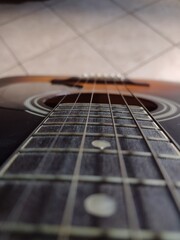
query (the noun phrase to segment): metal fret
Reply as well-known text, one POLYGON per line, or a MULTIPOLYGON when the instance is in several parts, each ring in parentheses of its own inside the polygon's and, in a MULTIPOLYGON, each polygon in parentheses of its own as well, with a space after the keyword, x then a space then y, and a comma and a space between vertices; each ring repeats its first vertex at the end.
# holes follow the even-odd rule
MULTIPOLYGON (((56 135, 61 136, 83 136, 83 133, 67 132, 61 132, 57 134, 56 132, 38 132, 34 134, 33 137, 44 136, 58 136, 56 135)), ((87 136, 97 136, 113 138, 114 136, 113 134, 103 133, 105 134, 101 133, 87 133, 87 136)), ((124 135, 118 134, 118 137, 121 138, 125 138, 138 139, 142 139, 142 137, 141 136, 131 135, 124 135)), ((151 138, 149 139, 160 141, 158 140, 162 138, 156 138, 150 137, 151 138)), ((167 139, 162 139, 162 141, 167 141, 167 139)))
MULTIPOLYGON (((146 179, 130 178, 126 178, 107 176, 107 177, 87 175, 81 175, 76 178, 80 182, 104 183, 117 184, 122 184, 143 185, 159 187, 163 187, 167 185, 165 181, 160 179, 146 179)), ((68 175, 48 174, 12 174, 8 173, 0 177, 0 180, 15 181, 28 181, 26 180, 33 181, 53 181, 51 182, 67 181, 71 182, 73 178, 73 175, 68 175)), ((176 187, 180 189, 180 181, 176 181, 176 187)))
MULTIPOLYGON (((148 179, 130 178, 112 177, 92 176, 86 175, 82 175, 77 178, 79 182, 99 183, 120 184, 140 185, 156 187, 163 187, 167 186, 166 182, 164 180, 158 179, 148 179)), ((57 175, 51 174, 6 174, 2 176, 0 176, 0 181, 6 180, 7 181, 22 181, 20 182, 29 181, 35 181, 40 182, 38 181, 51 182, 64 182, 66 181, 71 182, 72 180, 72 175, 61 175, 55 174, 57 175)), ((175 182, 175 186, 180 189, 180 181, 176 181, 178 182, 175 182)))
MULTIPOLYGON (((33 135, 34 137, 43 136, 58 136, 56 135, 61 136, 82 136, 82 134, 81 133, 69 132, 62 132, 57 134, 56 132, 38 132, 33 135)), ((97 136, 113 138, 115 136, 112 134, 107 134, 109 133, 104 134, 98 133, 87 133, 87 136, 97 136)), ((124 135, 118 134, 119 139, 120 138, 124 138, 139 139, 143 139, 143 137, 142 136, 130 135, 124 135)), ((157 141, 161 141, 168 142, 168 139, 164 138, 148 137, 147 138, 148 140, 157 141)))
MULTIPOLYGON (((109 119, 111 119, 111 117, 107 115, 100 115, 98 110, 98 114, 96 115, 95 115, 91 113, 89 116, 91 118, 109 119)), ((129 116, 125 116, 125 114, 123 117, 122 113, 116 112, 114 113, 117 114, 115 113, 122 115, 120 116, 116 115, 113 117, 118 120, 123 119, 133 119, 133 118, 129 116)), ((146 114, 142 114, 142 116, 141 117, 137 117, 137 120, 147 121, 151 121, 152 123, 152 119, 147 116, 146 114)), ((61 110, 59 113, 59 114, 54 113, 48 118, 51 119, 56 117, 61 118, 67 117, 66 116, 65 114, 61 114, 61 110)), ((86 118, 86 114, 79 115, 75 114, 71 114, 71 118, 78 118, 80 119, 84 117, 86 118)), ((105 114, 107 114, 106 111, 105 114)), ((140 115, 139 113, 138 115, 140 115)), ((102 114, 102 111, 101 112, 102 114)))
MULTIPOLYGON (((55 152, 59 153, 64 152, 78 152, 79 148, 42 148, 28 148, 26 149, 22 149, 18 152, 23 153, 34 153, 38 152, 45 153, 48 151, 51 152, 55 152)), ((152 156, 151 152, 134 151, 128 150, 123 150, 120 152, 124 155, 137 156, 143 156, 141 157, 148 156, 152 156)), ((84 153, 99 153, 103 151, 104 153, 109 154, 117 154, 117 150, 111 150, 105 149, 107 150, 101 150, 90 148, 84 148, 84 153)), ((178 155, 162 154, 158 154, 156 155, 160 158, 166 158, 179 160, 180 158, 180 156, 178 155)))
POLYGON ((44 237, 50 237, 54 236, 56 239, 58 236, 59 232, 65 236, 69 236, 70 235, 73 237, 78 237, 82 239, 92 239, 101 237, 105 238, 107 237, 111 239, 117 239, 122 240, 126 239, 128 240, 133 236, 138 239, 151 240, 157 240, 155 239, 164 240, 168 240, 170 239, 175 240, 179 240, 180 238, 180 233, 175 231, 174 232, 168 231, 154 232, 149 230, 145 230, 131 231, 128 229, 123 229, 113 228, 103 229, 96 227, 92 227, 72 226, 70 230, 68 227, 64 226, 59 227, 59 225, 42 224, 37 227, 35 224, 19 223, 20 224, 14 223, 5 223, 3 227, 1 225, 0 228, 0 232, 5 233, 11 233, 15 232, 21 234, 26 238, 27 235, 36 234, 38 234, 40 240, 44 237))
MULTIPOLYGON (((89 122, 89 125, 107 126, 111 126, 113 125, 108 123, 102 122, 89 122)), ((127 127, 136 128, 138 127, 134 124, 120 124, 116 123, 115 125, 118 127, 127 127)), ((154 122, 152 126, 142 126, 143 129, 160 129, 154 124, 154 122)), ((67 122, 65 125, 67 124, 68 125, 84 125, 84 122, 67 122)), ((44 125, 54 125, 54 122, 45 122, 44 125)), ((61 122, 57 122, 55 123, 60 125, 64 123, 60 121, 61 122)))

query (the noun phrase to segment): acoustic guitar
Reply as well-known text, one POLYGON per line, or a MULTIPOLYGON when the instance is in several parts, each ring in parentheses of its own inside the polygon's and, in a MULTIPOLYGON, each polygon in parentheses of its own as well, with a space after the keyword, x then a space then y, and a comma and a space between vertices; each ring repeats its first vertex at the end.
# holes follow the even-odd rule
POLYGON ((91 240, 95 239, 146 240, 180 240, 180 152, 179 148, 180 140, 180 85, 176 83, 155 81, 123 79, 119 75, 103 76, 91 76, 85 75, 81 77, 14 77, 0 80, 0 158, 1 162, 0 175, 0 239, 5 240, 91 240))

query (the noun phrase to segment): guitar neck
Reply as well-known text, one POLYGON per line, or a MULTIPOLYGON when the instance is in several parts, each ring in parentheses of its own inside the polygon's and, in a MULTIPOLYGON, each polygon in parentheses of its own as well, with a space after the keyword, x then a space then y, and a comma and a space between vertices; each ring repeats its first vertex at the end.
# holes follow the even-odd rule
POLYGON ((40 236, 49 239, 91 239, 98 237, 112 239, 156 239, 157 232, 161 232, 160 238, 179 239, 180 234, 176 233, 179 228, 179 213, 180 209, 177 186, 180 186, 178 171, 172 171, 180 159, 180 155, 176 145, 156 121, 143 105, 130 106, 125 97, 123 105, 112 104, 111 97, 107 92, 107 103, 98 103, 93 101, 94 96, 92 92, 89 103, 66 103, 60 102, 40 125, 8 160, 1 170, 0 196, 3 195, 0 212, 6 208, 5 213, 0 215, 0 231, 9 236, 13 233, 23 236, 40 236))

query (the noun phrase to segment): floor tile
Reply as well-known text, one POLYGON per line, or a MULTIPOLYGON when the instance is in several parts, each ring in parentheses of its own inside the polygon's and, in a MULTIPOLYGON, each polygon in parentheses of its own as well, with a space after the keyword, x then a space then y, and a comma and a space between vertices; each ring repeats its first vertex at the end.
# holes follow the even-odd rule
POLYGON ((133 11, 146 6, 152 3, 157 2, 157 0, 112 0, 122 7, 127 11, 133 11))
POLYGON ((29 59, 50 49, 53 47, 58 45, 76 36, 74 32, 65 24, 51 11, 47 9, 43 9, 25 17, 1 27, 0 28, 0 34, 8 45, 16 55, 18 59, 22 62, 24 60, 29 59))
POLYGON ((176 0, 163 0, 159 2, 137 12, 136 11, 136 15, 151 26, 162 34, 173 42, 176 43, 180 42, 180 1, 176 0))
POLYGON ((115 4, 109 0, 77 0, 78 1, 70 0, 66 0, 68 1, 61 2, 53 7, 54 11, 62 18, 68 23, 75 28, 78 32, 83 33, 90 31, 109 22, 110 21, 126 14, 122 9, 115 4))
POLYGON ((17 65, 17 61, 16 60, 12 54, 2 41, 0 39, 0 73, 5 71, 10 68, 16 65, 17 65))
POLYGON ((177 81, 180 82, 180 49, 176 48, 174 48, 156 59, 140 68, 133 72, 129 74, 129 77, 136 78, 143 78, 147 79, 148 78, 154 80, 162 79, 163 80, 177 81))
POLYGON ((86 73, 98 73, 96 72, 105 73, 110 73, 114 72, 114 69, 84 41, 80 39, 76 39, 63 45, 64 46, 53 50, 37 58, 24 64, 24 68, 25 67, 29 74, 40 74, 67 75, 74 74, 74 75, 86 73))
POLYGON ((137 20, 131 16, 126 17, 93 32, 86 35, 87 40, 103 55, 115 66, 117 70, 125 72, 135 67, 159 53, 164 50, 168 48, 170 44, 153 31, 137 20))
POLYGON ((1 74, 0 73, 0 78, 6 77, 17 76, 22 76, 27 75, 24 69, 20 66, 17 66, 13 68, 1 74))
POLYGON ((4 4, 0 3, 0 25, 4 24, 11 21, 26 15, 27 14, 32 13, 32 12, 44 7, 44 5, 42 3, 38 2, 23 2, 25 3, 17 4, 4 4))

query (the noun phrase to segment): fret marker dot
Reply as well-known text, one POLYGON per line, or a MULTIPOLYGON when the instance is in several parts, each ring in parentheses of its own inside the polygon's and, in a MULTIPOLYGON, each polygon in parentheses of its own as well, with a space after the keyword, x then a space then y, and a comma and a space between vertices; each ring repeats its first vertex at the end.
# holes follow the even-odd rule
POLYGON ((107 149, 105 148, 111 147, 111 146, 110 142, 103 140, 96 140, 92 142, 92 144, 93 146, 102 150, 107 149))
POLYGON ((101 194, 93 194, 86 198, 84 202, 84 205, 86 212, 94 216, 99 217, 104 217, 104 218, 112 216, 115 212, 117 207, 115 200, 111 197, 105 194, 99 193, 101 194))

